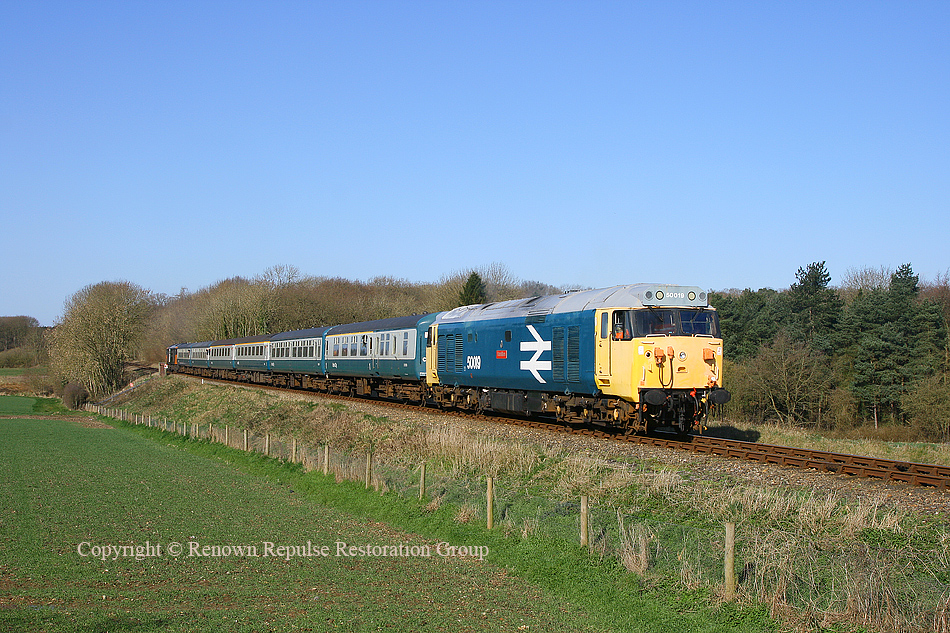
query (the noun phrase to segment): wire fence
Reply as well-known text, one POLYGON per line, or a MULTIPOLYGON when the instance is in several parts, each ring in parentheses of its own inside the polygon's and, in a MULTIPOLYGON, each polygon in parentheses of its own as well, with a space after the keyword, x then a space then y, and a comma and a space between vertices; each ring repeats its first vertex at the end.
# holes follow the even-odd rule
POLYGON ((101 415, 300 464, 304 469, 335 476, 337 481, 356 481, 379 492, 426 501, 431 510, 447 504, 455 509, 456 522, 480 522, 512 539, 540 538, 584 545, 594 557, 614 559, 650 584, 696 590, 701 588, 720 600, 735 600, 766 605, 774 617, 793 622, 803 630, 826 628, 844 622, 883 632, 950 633, 950 562, 944 554, 925 555, 906 548, 875 547, 861 542, 848 543, 743 524, 691 526, 660 521, 634 510, 593 502, 587 497, 567 497, 526 487, 525 483, 489 477, 469 476, 401 459, 384 461, 372 455, 333 450, 328 444, 313 446, 267 433, 261 434, 216 423, 192 424, 134 414, 120 409, 87 404, 87 409, 101 415))

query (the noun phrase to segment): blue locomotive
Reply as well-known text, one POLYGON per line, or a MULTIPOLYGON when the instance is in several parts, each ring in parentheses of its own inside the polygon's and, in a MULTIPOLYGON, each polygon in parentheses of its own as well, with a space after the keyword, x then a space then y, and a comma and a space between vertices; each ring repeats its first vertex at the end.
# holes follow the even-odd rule
POLYGON ((461 307, 451 311, 318 328, 243 339, 176 345, 167 349, 170 370, 211 377, 356 395, 388 398, 455 409, 551 417, 565 424, 599 425, 629 432, 646 432, 666 426, 683 433, 700 426, 712 408, 730 400, 729 392, 722 388, 723 351, 717 316, 700 287, 640 284, 461 307))

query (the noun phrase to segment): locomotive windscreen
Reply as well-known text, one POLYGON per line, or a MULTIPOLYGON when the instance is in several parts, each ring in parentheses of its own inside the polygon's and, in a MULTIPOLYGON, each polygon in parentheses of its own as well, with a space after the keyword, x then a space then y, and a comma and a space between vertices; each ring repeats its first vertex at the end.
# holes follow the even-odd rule
POLYGON ((632 335, 636 337, 651 336, 702 336, 719 337, 719 327, 717 313, 711 310, 688 308, 677 308, 673 309, 659 308, 650 308, 632 311, 632 319, 634 326, 632 335))

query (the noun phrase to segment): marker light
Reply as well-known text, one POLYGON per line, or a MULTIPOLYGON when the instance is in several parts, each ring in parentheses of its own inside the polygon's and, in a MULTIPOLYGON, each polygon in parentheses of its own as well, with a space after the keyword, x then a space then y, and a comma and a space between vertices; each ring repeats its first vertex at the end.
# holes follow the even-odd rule
POLYGON ((656 299, 658 300, 662 300, 664 296, 664 295, 663 291, 657 291, 656 294, 656 299))
POLYGON ((695 292, 691 291, 688 294, 688 298, 691 302, 692 301, 696 299, 696 295, 695 292))

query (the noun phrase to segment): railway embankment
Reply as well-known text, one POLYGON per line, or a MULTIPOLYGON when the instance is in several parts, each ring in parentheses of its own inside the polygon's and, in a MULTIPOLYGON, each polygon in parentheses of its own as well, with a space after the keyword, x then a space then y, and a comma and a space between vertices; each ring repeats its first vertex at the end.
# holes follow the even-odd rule
POLYGON ((322 469, 321 456, 333 453, 333 469, 339 479, 363 479, 368 454, 372 454, 374 488, 409 499, 418 494, 420 464, 428 465, 427 504, 454 506, 458 523, 485 522, 487 509, 484 481, 493 477, 495 530, 512 539, 553 538, 576 541, 582 504, 592 510, 586 519, 591 557, 613 557, 646 583, 676 587, 677 591, 705 591, 712 600, 723 596, 724 525, 737 525, 738 600, 769 607, 772 614, 800 623, 809 617, 825 624, 847 622, 873 630, 929 630, 946 621, 950 587, 950 535, 947 494, 929 489, 640 446, 455 418, 446 415, 389 409, 373 403, 341 403, 309 394, 273 393, 171 377, 126 395, 114 404, 134 414, 181 423, 184 433, 225 433, 260 452, 262 446, 305 446, 316 455, 309 467, 322 469))

